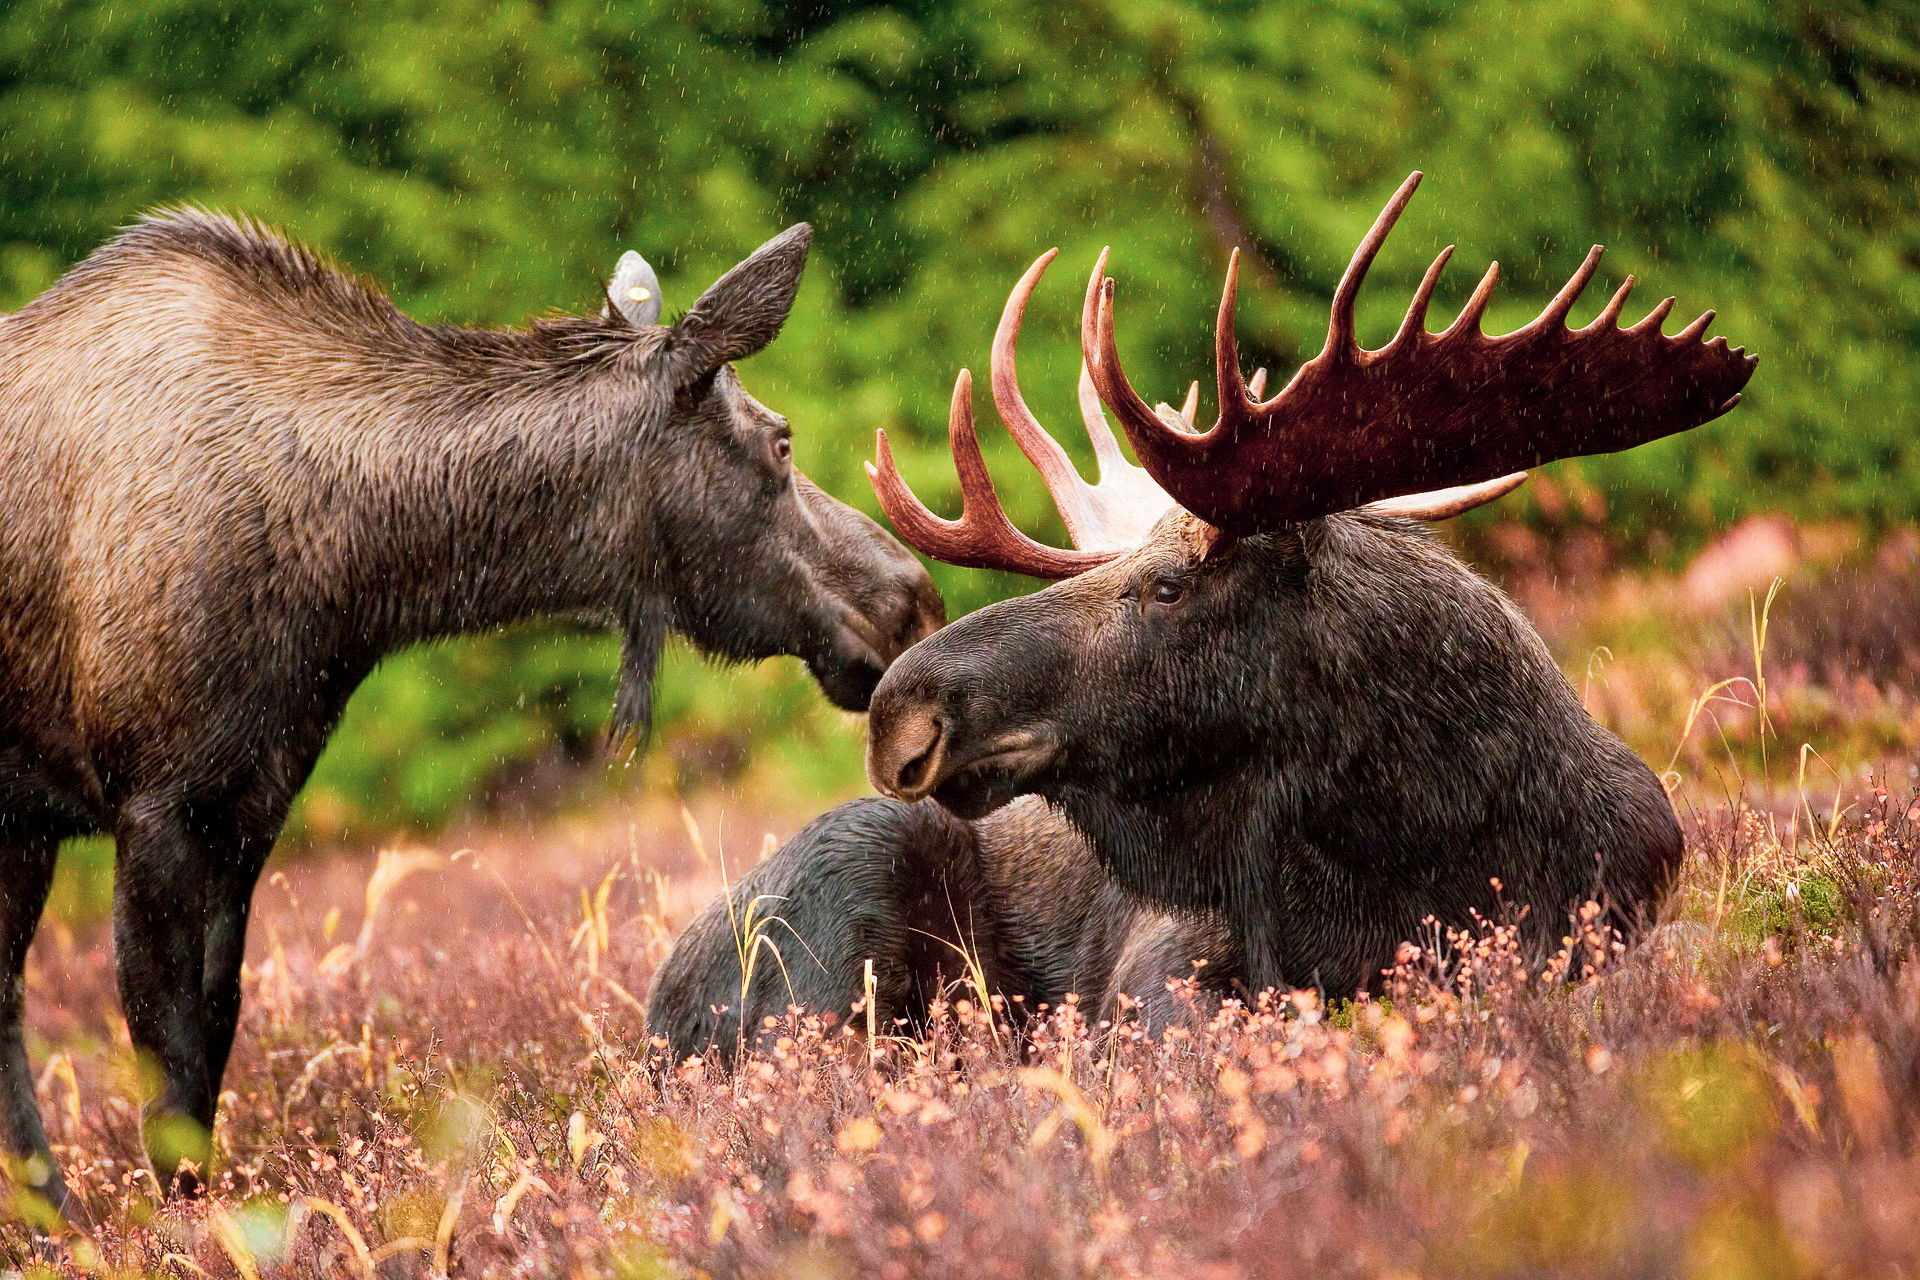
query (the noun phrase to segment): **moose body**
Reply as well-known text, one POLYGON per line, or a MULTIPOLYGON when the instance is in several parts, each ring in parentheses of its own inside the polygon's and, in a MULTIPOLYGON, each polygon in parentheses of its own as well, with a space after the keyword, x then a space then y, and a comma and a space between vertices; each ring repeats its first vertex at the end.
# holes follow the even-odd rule
POLYGON ((23 964, 61 839, 99 831, 116 837, 115 936, 121 992, 133 1044, 158 1064, 164 1083, 149 1136, 163 1180, 187 1159, 201 1166, 236 1015, 250 891, 288 810, 354 688, 384 655, 409 643, 546 616, 617 628, 625 640, 616 724, 644 734, 658 654, 669 629, 727 660, 798 654, 837 704, 862 709, 887 662, 942 620, 939 599, 922 567, 873 522, 822 494, 792 467, 788 424, 745 393, 730 366, 771 342, 791 305, 809 244, 804 224, 776 238, 716 283, 675 326, 618 298, 600 315, 495 332, 416 325, 374 289, 252 225, 193 211, 148 218, 102 248, 25 309, 0 320, 0 969, 0 1149, 56 1204, 66 1195, 38 1120, 20 1029, 23 964))
POLYGON ((882 797, 853 801, 817 819, 703 909, 683 932, 655 980, 648 1008, 649 1031, 664 1039, 675 1062, 718 1048, 724 1055, 760 1042, 769 1016, 781 1028, 792 1005, 834 1019, 849 1019, 866 993, 870 961, 876 1026, 921 1025, 946 980, 979 977, 1014 1010, 1031 1012, 1075 993, 1084 1009, 1110 1016, 1121 993, 1138 998, 1148 1024, 1159 1027, 1176 1013, 1165 979, 1196 974, 1209 990, 1233 990, 1245 982, 1238 948, 1219 922, 1207 914, 1164 911, 1128 892, 1103 868, 1087 841, 1036 797, 1027 797, 977 821, 964 820, 931 800, 910 804, 882 797), (772 951, 756 957, 744 978, 740 961, 742 934, 756 920, 772 951))
POLYGON ((1523 906, 1522 937, 1536 956, 1553 948, 1579 904, 1594 899, 1628 937, 1649 923, 1679 861, 1682 837, 1664 791, 1645 763, 1589 716, 1534 630, 1497 589, 1475 576, 1423 528, 1392 516, 1352 512, 1236 541, 1228 554, 1196 555, 1192 516, 1175 513, 1139 552, 1034 595, 982 609, 909 652, 874 701, 870 766, 877 785, 903 796, 931 796, 960 814, 989 814, 1022 793, 1043 796, 1060 823, 1080 833, 1119 886, 1159 906, 1221 920, 1236 943, 1249 988, 1317 986, 1341 996, 1377 983, 1400 943, 1428 935, 1428 917, 1459 927, 1523 906))
MULTIPOLYGON (((1073 990, 1107 1017, 1123 991, 1165 1021, 1164 983, 1203 959, 1202 984, 1220 992, 1314 985, 1340 996, 1376 984, 1403 942, 1522 908, 1522 940, 1535 957, 1554 949, 1576 907, 1592 899, 1629 938, 1650 923, 1678 865, 1683 839, 1663 788, 1641 760, 1589 716, 1526 618, 1415 521, 1443 519, 1515 488, 1515 466, 1629 446, 1698 425, 1734 407, 1755 359, 1703 334, 1712 312, 1671 338, 1660 331, 1672 299, 1626 330, 1616 324, 1632 278, 1585 329, 1563 323, 1599 261, 1598 247, 1534 323, 1498 338, 1478 332, 1497 267, 1445 333, 1427 333, 1424 313, 1450 248, 1429 269, 1392 343, 1364 352, 1353 338, 1358 285, 1420 179, 1413 174, 1376 222, 1336 290, 1326 348, 1270 400, 1241 376, 1232 331, 1238 260, 1230 263, 1215 342, 1221 421, 1201 434, 1187 409, 1147 408, 1121 373, 1103 253, 1082 309, 1083 410, 1102 472, 1089 486, 1023 403, 1012 358, 1026 302, 1053 254, 1036 261, 1009 300, 993 350, 993 400, 1017 443, 1046 479, 1076 549, 1047 548, 1015 530, 1000 510, 973 434, 969 374, 957 381, 949 428, 965 501, 959 521, 935 517, 904 487, 882 434, 874 481, 888 514, 907 541, 941 560, 1066 579, 1036 594, 991 605, 914 646, 883 678, 869 714, 869 780, 897 800, 937 805, 959 829, 929 858, 931 823, 860 807, 829 816, 735 888, 736 901, 783 892, 773 908, 816 952, 785 949, 817 1009, 845 1009, 860 993, 855 973, 814 942, 839 930, 847 906, 805 870, 860 823, 881 828, 864 853, 869 876, 894 878, 899 923, 872 936, 973 937, 990 981, 1050 1002, 1073 990), (1125 462, 1101 406, 1117 414, 1144 466, 1125 462)), ((772 986, 739 990, 737 962, 706 975, 670 958, 653 1001, 676 1054, 786 1008, 772 986), (683 1012, 743 1005, 731 1021, 683 1012)), ((885 989, 880 1017, 918 1013, 933 976, 920 972, 885 989)), ((716 927, 712 910, 689 929, 687 947, 716 927)), ((911 965, 877 946, 876 969, 911 965)))
POLYGON ((1124 993, 1152 1029, 1176 1015, 1167 980, 1194 977, 1204 991, 1247 998, 1269 987, 1318 987, 1341 996, 1378 985, 1401 943, 1429 937, 1428 917, 1459 927, 1524 905, 1523 940, 1535 956, 1553 950, 1577 905, 1597 900, 1627 937, 1649 922, 1678 864, 1683 840, 1664 791, 1647 766, 1588 714, 1528 621, 1418 523, 1352 512, 1236 543, 1231 556, 1195 562, 1190 516, 1173 515, 1140 552, 1037 593, 986 607, 910 649, 883 680, 869 719, 874 784, 915 801, 863 800, 823 817, 732 887, 734 920, 758 896, 786 967, 761 966, 743 1002, 726 904, 717 901, 692 923, 657 982, 651 1024, 679 1056, 737 1044, 742 1009, 749 1029, 793 1003, 843 1015, 863 993, 863 960, 875 959, 877 1018, 919 1020, 940 979, 966 976, 963 945, 996 990, 1031 1010, 1075 994, 1090 1017, 1118 1019, 1124 993), (1183 599, 1170 607, 1154 597, 1175 582, 1183 599))

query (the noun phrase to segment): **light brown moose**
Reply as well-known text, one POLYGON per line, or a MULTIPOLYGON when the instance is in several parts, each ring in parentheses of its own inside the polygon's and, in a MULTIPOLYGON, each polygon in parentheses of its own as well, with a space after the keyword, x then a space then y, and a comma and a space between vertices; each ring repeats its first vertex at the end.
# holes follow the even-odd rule
POLYGON ((810 243, 804 224, 776 237, 714 284, 675 325, 659 325, 656 292, 620 279, 600 314, 499 331, 417 325, 375 289, 253 225, 191 210, 142 220, 0 325, 0 1157, 52 1203, 68 1203, 37 1113, 21 1030, 22 970, 61 839, 95 831, 116 837, 115 954, 130 1038, 162 1077, 149 1136, 162 1180, 194 1186, 234 1032, 250 893, 287 810, 353 690, 384 654, 409 643, 546 616, 617 629, 626 641, 616 722, 644 734, 657 658, 669 629, 730 660, 798 654, 836 703, 862 709, 887 662, 941 621, 942 607, 925 570, 874 523, 822 493, 794 468, 789 424, 744 391, 730 367, 772 341, 791 307, 810 243))

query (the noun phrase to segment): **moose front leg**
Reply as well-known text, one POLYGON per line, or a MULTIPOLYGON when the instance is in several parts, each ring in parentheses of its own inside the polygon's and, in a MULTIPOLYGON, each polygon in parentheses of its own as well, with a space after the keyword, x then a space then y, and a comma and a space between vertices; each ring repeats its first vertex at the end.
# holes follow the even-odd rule
POLYGON ((187 1195, 196 1194, 209 1167, 216 1087, 211 1075, 203 1005, 212 859, 204 835, 191 827, 184 802, 142 799, 129 802, 122 810, 114 898, 114 926, 119 986, 130 1037, 144 1069, 159 1071, 158 1089, 149 1086, 143 1135, 161 1184, 187 1195))
POLYGON ((37 1109, 32 1076, 23 1038, 26 956, 51 885, 57 842, 39 833, 15 837, 12 833, 0 848, 0 1161, 0 1187, 4 1187, 9 1176, 20 1186, 41 1196, 53 1209, 70 1215, 74 1209, 52 1153, 37 1109))
POLYGON ((201 1012, 205 1038, 205 1057, 210 1089, 217 1100, 234 1037, 241 1003, 241 974, 253 890, 273 843, 268 837, 243 840, 233 859, 224 862, 210 880, 203 959, 201 1012))

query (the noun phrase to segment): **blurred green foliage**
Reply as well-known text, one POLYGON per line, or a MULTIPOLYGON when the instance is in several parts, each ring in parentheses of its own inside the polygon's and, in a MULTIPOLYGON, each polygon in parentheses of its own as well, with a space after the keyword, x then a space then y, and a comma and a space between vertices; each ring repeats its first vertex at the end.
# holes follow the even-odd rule
MULTIPOLYGON (((1610 248, 1578 323, 1630 272, 1647 281, 1641 304, 1677 293, 1681 320, 1712 304, 1728 337, 1764 356, 1741 410, 1707 429, 1618 457, 1567 464, 1605 494, 1611 523, 1631 546, 1687 546, 1741 512, 1764 508, 1883 524, 1920 514, 1920 358, 1920 15, 1912 4, 1739 0, 1279 4, 1096 0, 1070 5, 719 0, 677 4, 439 0, 355 6, 274 0, 17 0, 0 15, 0 305, 20 305, 144 207, 188 200, 252 213, 374 278, 419 319, 505 325, 551 309, 589 310, 621 249, 636 246, 658 265, 673 309, 765 237, 799 218, 817 227, 815 258, 788 331, 743 376, 797 424, 800 462, 831 491, 873 510, 860 464, 886 426, 916 487, 952 508, 943 414, 955 369, 983 362, 998 309, 1017 273, 1046 246, 1064 251, 1025 328, 1023 380, 1043 420, 1072 423, 1080 273, 1111 243, 1130 371, 1139 386, 1170 399, 1207 368, 1212 312, 1228 248, 1250 255, 1239 325, 1246 356, 1285 369, 1317 350, 1334 281, 1384 198, 1413 167, 1430 174, 1361 298, 1362 339, 1384 341, 1433 252, 1458 242, 1462 262, 1442 285, 1435 314, 1463 303, 1485 260, 1503 264, 1490 330, 1528 319, 1597 240, 1610 248)), ((386 664, 356 701, 296 820, 314 831, 440 822, 511 765, 584 753, 605 722, 615 664, 612 642, 537 630, 407 653, 386 664)), ((782 756, 778 777, 812 796, 858 786, 857 726, 825 708, 794 664, 716 674, 681 656, 664 673, 657 753, 736 768, 782 756)), ((1042 495, 998 436, 988 442, 1010 508, 1029 528, 1059 533, 1042 495)), ((1029 585, 993 574, 939 571, 956 614, 1029 585)))

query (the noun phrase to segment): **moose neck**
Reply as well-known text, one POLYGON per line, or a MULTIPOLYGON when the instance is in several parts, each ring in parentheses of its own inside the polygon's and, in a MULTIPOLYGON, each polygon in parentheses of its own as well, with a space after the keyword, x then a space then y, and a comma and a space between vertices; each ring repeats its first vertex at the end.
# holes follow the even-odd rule
POLYGON ((374 655, 417 640, 562 612, 620 621, 644 606, 650 499, 673 389, 652 369, 664 331, 596 319, 552 319, 498 332, 422 325, 403 315, 385 295, 260 231, 210 216, 181 215, 144 222, 88 259, 10 324, 10 350, 39 374, 34 384, 58 410, 62 438, 102 460, 91 476, 140 475, 142 491, 162 495, 142 517, 200 531, 205 544, 181 547, 211 594, 235 576, 260 603, 285 606, 319 639, 374 655), (46 356, 78 345, 94 358, 57 363, 46 356))
POLYGON ((1283 916, 1272 885, 1275 869, 1287 864, 1299 838, 1277 801, 1270 777, 1250 769, 1154 796, 1123 801, 1102 787, 1066 787, 1048 795, 1049 803, 1086 837, 1105 867, 1124 888, 1160 906, 1211 913, 1223 921, 1247 957, 1249 976, 1257 989, 1290 981, 1283 916))
POLYGON ((637 354, 587 356, 568 369, 552 335, 418 329, 404 359, 368 360, 355 395, 318 404, 295 418, 292 481, 274 496, 287 538, 299 549, 288 588, 312 603, 351 611, 343 620, 357 645, 381 653, 417 641, 558 614, 640 630, 659 611, 649 604, 648 522, 656 440, 669 408, 666 391, 647 398, 637 354), (636 398, 651 408, 640 421, 616 419, 611 405, 631 414, 636 398), (582 371, 593 357, 604 367, 582 371))

